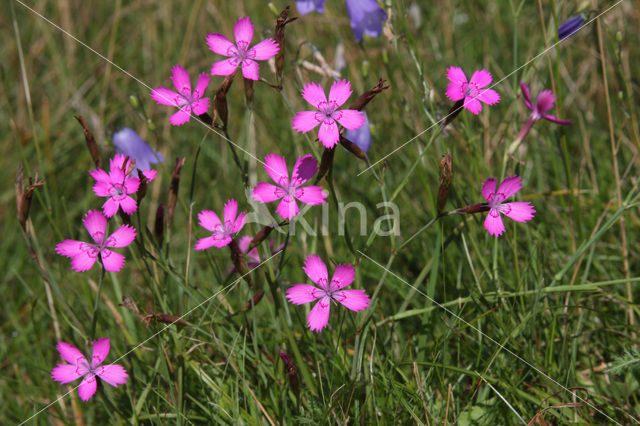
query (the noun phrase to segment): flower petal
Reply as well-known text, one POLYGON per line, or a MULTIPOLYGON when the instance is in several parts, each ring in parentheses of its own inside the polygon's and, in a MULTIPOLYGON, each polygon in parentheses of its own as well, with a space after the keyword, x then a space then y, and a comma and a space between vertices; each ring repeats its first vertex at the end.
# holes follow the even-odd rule
POLYGON ((355 268, 350 264, 342 264, 337 266, 332 277, 330 284, 330 290, 338 290, 349 285, 354 281, 355 277, 355 268))
POLYGON ((196 243, 194 247, 195 250, 203 250, 214 246, 216 239, 212 236, 198 240, 196 243))
POLYGON ((85 227, 91 236, 94 241, 99 244, 103 242, 104 237, 107 223, 105 216, 101 212, 97 210, 92 210, 87 213, 83 221, 85 227))
POLYGON ((529 202, 513 202, 501 204, 498 208, 501 213, 514 220, 518 222, 525 222, 532 219, 535 213, 534 206, 529 202))
POLYGON ((480 89, 478 94, 475 98, 489 105, 493 105, 499 102, 501 98, 499 94, 495 90, 489 89, 480 89))
POLYGON ((330 89, 329 96, 329 102, 335 102, 337 105, 337 107, 343 105, 352 93, 350 81, 343 79, 343 80, 335 81, 332 85, 330 89))
POLYGON ((478 115, 481 110, 482 110, 482 106, 480 102, 478 100, 471 97, 466 97, 464 103, 464 107, 472 113, 476 115, 478 115))
POLYGON ((307 276, 316 284, 320 286, 323 290, 328 290, 328 275, 326 265, 318 255, 313 254, 309 256, 305 259, 305 265, 302 267, 307 276))
POLYGON ((108 249, 103 249, 100 253, 101 259, 103 264, 106 271, 115 272, 120 271, 124 265, 125 261, 125 257, 120 254, 108 249))
POLYGON ((521 90, 523 98, 523 102, 524 102, 528 109, 533 110, 532 104, 531 104, 529 87, 523 82, 521 82, 520 85, 521 90))
POLYGON ((151 90, 150 95, 153 100, 160 104, 170 106, 178 106, 179 104, 178 102, 181 97, 179 94, 172 90, 168 89, 164 87, 159 87, 151 90))
POLYGON ((255 81, 259 80, 259 66, 257 62, 253 60, 249 59, 245 59, 242 63, 242 73, 244 78, 255 81))
POLYGON ((355 110, 351 110, 347 109, 345 110, 341 110, 337 113, 341 115, 337 120, 342 126, 349 130, 354 130, 360 128, 365 123, 366 119, 364 115, 361 111, 355 110))
POLYGON ((339 132, 338 127, 335 121, 331 120, 329 124, 325 121, 321 124, 318 134, 318 138, 326 148, 332 148, 338 143, 339 139, 339 132))
POLYGON ((217 231, 222 224, 219 218, 216 213, 210 210, 204 210, 199 213, 198 216, 199 221, 199 225, 212 232, 217 231))
POLYGON ((92 398, 96 391, 97 387, 97 379, 93 373, 88 373, 84 378, 78 387, 78 393, 81 400, 86 401, 92 398))
POLYGON ((464 99, 465 95, 461 84, 457 82, 452 82, 448 84, 445 94, 450 100, 457 101, 464 99))
POLYGON ((286 187, 289 183, 289 178, 287 166, 284 157, 277 155, 279 154, 271 153, 265 157, 265 162, 264 167, 266 171, 274 182, 281 186, 286 187))
POLYGON ((543 90, 538 96, 536 103, 536 110, 538 114, 543 115, 553 107, 555 99, 555 96, 551 90, 543 90))
POLYGON ((248 53, 253 59, 258 60, 267 60, 271 58, 277 54, 280 48, 277 42, 270 38, 262 41, 258 43, 250 49, 248 53))
POLYGON ((138 189, 140 184, 140 179, 137 177, 129 177, 125 179, 124 186, 125 191, 127 194, 131 194, 137 192, 138 189))
POLYGON ((570 120, 566 120, 558 119, 554 116, 552 115, 546 114, 542 117, 556 124, 561 125, 571 125, 574 123, 570 120))
POLYGON ((299 208, 294 198, 289 195, 285 195, 282 200, 277 207, 276 211, 282 218, 286 219, 290 219, 295 216, 299 213, 299 208))
POLYGON ((71 269, 77 272, 81 272, 86 271, 92 268, 96 260, 99 253, 96 247, 87 243, 84 243, 84 251, 72 257, 71 262, 71 269))
POLYGON ((74 367, 82 361, 86 364, 88 363, 85 357, 79 349, 74 346, 70 344, 65 342, 59 341, 56 347, 62 358, 70 364, 72 364, 74 367))
POLYGON ((318 165, 316 159, 310 154, 302 156, 297 159, 292 172, 291 185, 298 186, 303 184, 309 180, 316 173, 318 169, 318 165))
POLYGON ((192 112, 196 115, 201 115, 207 112, 210 107, 210 99, 208 98, 203 98, 193 102, 191 105, 192 112))
POLYGON ((501 202, 515 194, 522 188, 521 177, 517 176, 513 176, 504 179, 499 186, 497 190, 496 197, 501 202))
POLYGON ((317 111, 299 111, 292 121, 292 128, 297 131, 304 133, 309 131, 318 126, 321 122, 316 119, 317 111))
POLYGON ((132 243, 136 236, 136 230, 134 227, 127 225, 122 225, 108 237, 105 243, 105 247, 126 247, 132 243))
POLYGON ((351 290, 345 290, 337 292, 333 294, 333 298, 341 304, 347 308, 353 311, 359 311, 369 307, 370 301, 364 290, 356 289, 351 290))
POLYGON ((283 197, 285 193, 281 188, 269 183, 263 182, 259 182, 253 190, 252 195, 253 199, 259 202, 266 203, 274 201, 279 199, 283 197))
POLYGON ((211 75, 224 75, 224 76, 232 74, 236 70, 238 66, 238 62, 233 58, 222 60, 223 61, 213 62, 211 70, 211 75))
POLYGON ((110 365, 101 366, 97 368, 95 373, 103 380, 107 383, 115 387, 119 384, 123 384, 126 383, 126 379, 128 376, 126 370, 121 365, 115 364, 108 364, 110 365))
POLYGON ((494 208, 492 208, 487 215, 484 224, 485 229, 493 236, 500 236, 504 232, 505 228, 500 214, 498 210, 494 208))
POLYGON ((319 300, 309 313, 307 319, 307 324, 311 331, 319 332, 327 325, 330 311, 330 298, 327 296, 325 296, 319 300))
POLYGON ((302 93, 302 97, 310 104, 315 108, 318 109, 321 103, 326 103, 327 101, 323 87, 313 82, 311 82, 306 84, 303 88, 302 93))
POLYGON ((447 69, 447 73, 446 77, 450 82, 454 83, 459 87, 461 87, 462 83, 467 83, 467 79, 465 74, 463 70, 459 67, 452 66, 447 69))
POLYGON ((250 17, 243 17, 238 20, 234 26, 234 34, 236 45, 238 45, 241 43, 246 43, 247 47, 251 42, 253 37, 254 29, 250 17))
POLYGON ((73 240, 65 240, 57 244, 55 249, 57 253, 63 256, 69 257, 73 257, 83 252, 83 247, 86 243, 81 241, 73 240))
POLYGON ((186 70, 179 65, 175 65, 172 69, 172 74, 171 78, 173 82, 175 87, 180 94, 191 94, 191 84, 189 76, 186 70))
POLYGON ((495 197, 496 188, 497 182, 497 178, 489 178, 484 181, 481 191, 482 195, 487 202, 492 202, 495 197))
POLYGON ((102 206, 104 215, 109 218, 111 217, 118 211, 120 204, 119 202, 112 198, 108 198, 102 206))
POLYGON ((89 171, 89 173, 97 182, 98 183, 106 183, 110 185, 111 181, 107 172, 101 169, 95 169, 97 170, 93 170, 89 171))
POLYGON ((236 46, 223 35, 218 33, 211 33, 206 36, 206 41, 208 46, 210 50, 217 54, 228 57, 233 55, 236 46))
POLYGON ((225 224, 234 222, 236 220, 237 212, 238 205, 236 199, 229 199, 224 206, 223 212, 224 222, 225 224))
POLYGON ((131 196, 127 196, 120 200, 120 205, 124 213, 128 214, 129 215, 133 214, 137 209, 137 203, 131 196))
POLYGON ((109 353, 110 349, 110 342, 109 338, 105 337, 94 341, 93 346, 92 359, 91 364, 94 368, 101 364, 105 360, 109 353))
POLYGON ((189 121, 191 116, 190 111, 191 113, 191 108, 187 105, 182 108, 175 113, 170 116, 169 120, 172 125, 177 126, 184 124, 189 121))
POLYGON ((62 383, 68 383, 76 380, 83 376, 79 372, 78 368, 74 365, 68 364, 58 364, 51 372, 51 376, 53 380, 58 381, 62 383))
POLYGON ((242 229, 246 222, 246 214, 247 213, 243 212, 239 214, 234 222, 230 232, 234 234, 238 232, 242 229))
POLYGON ((327 195, 324 191, 323 187, 319 186, 308 186, 297 188, 295 194, 295 198, 305 204, 312 205, 316 205, 321 204, 326 202, 327 195))
POLYGON ((474 83, 479 87, 477 88, 482 88, 488 85, 492 82, 492 76, 487 70, 481 69, 483 70, 476 70, 470 79, 470 83, 474 83))
POLYGON ((296 284, 286 290, 286 297, 291 303, 299 305, 309 303, 316 300, 322 296, 323 292, 322 290, 310 285, 306 284, 296 284))
POLYGON ((199 99, 203 97, 205 93, 208 86, 210 80, 210 76, 205 73, 201 73, 198 77, 196 87, 192 95, 192 99, 199 99))

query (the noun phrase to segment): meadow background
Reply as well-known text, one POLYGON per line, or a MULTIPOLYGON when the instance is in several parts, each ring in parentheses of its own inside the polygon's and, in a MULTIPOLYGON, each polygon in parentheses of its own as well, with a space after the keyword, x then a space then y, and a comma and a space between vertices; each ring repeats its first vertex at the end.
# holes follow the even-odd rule
MULTIPOLYGON (((327 0, 324 14, 310 13, 287 26, 283 93, 257 82, 251 110, 246 106, 241 78, 236 78, 229 95, 229 137, 258 158, 275 151, 293 162, 293 157, 312 152, 319 161, 322 147, 289 125, 296 111, 309 109, 299 94, 303 84, 313 80, 327 88, 341 50, 346 64, 339 74, 353 83, 354 97, 384 78, 391 87, 366 106, 372 129, 371 162, 375 162, 420 133, 419 137, 366 172, 367 165, 338 146, 335 153, 327 235, 295 232, 285 253, 252 272, 253 289, 229 272, 229 250, 192 251, 194 241, 207 235, 197 224, 196 213, 207 208, 219 212, 227 198, 237 198, 241 211, 249 211, 244 186, 226 141, 194 119, 179 128, 168 124, 169 109, 150 100, 149 87, 170 86, 170 67, 180 63, 193 77, 221 58, 208 50, 203 37, 215 31, 230 36, 237 17, 252 16, 256 41, 273 35, 277 13, 294 2, 249 0, 226 1, 125 1, 27 0, 26 4, 137 78, 127 75, 14 0, 9 0, 0 14, 0 136, 0 218, 3 227, 0 242, 0 423, 57 424, 266 424, 323 423, 403 424, 633 423, 640 419, 638 328, 639 315, 638 190, 639 155, 638 96, 640 5, 638 1, 383 1, 388 17, 382 37, 355 43, 343 1, 327 0), (112 133, 124 126, 132 128, 166 157, 134 220, 139 242, 122 251, 128 260, 122 272, 106 274, 100 304, 97 337, 111 337, 110 363, 120 357, 131 378, 117 389, 104 385, 89 403, 80 401, 76 391, 52 404, 73 387, 51 381, 50 370, 61 360, 55 346, 60 339, 87 351, 100 269, 75 274, 53 247, 65 238, 87 239, 80 218, 103 203, 91 192, 93 163, 75 115, 82 115, 98 141, 104 161, 113 155, 112 133), (518 87, 521 80, 530 85, 534 96, 545 88, 555 90, 558 117, 574 121, 565 128, 540 120, 506 167, 506 175, 522 175, 524 186, 517 199, 534 203, 537 216, 525 225, 505 219, 506 233, 496 239, 483 228, 484 214, 444 217, 403 247, 403 243, 435 216, 441 155, 452 154, 454 175, 447 210, 482 201, 480 186, 487 177, 501 176, 504 153, 528 115, 518 87), (359 314, 334 306, 327 329, 316 335, 305 327, 308 306, 289 305, 283 293, 291 284, 309 282, 301 267, 306 256, 315 253, 328 262, 357 264, 354 287, 366 290, 374 304, 359 314), (452 106, 445 96, 447 66, 490 70, 503 99, 476 117, 464 110, 442 134, 433 126, 452 106), (167 200, 175 157, 185 157, 175 218, 159 243, 153 229, 157 206, 167 200), (13 183, 20 163, 27 177, 37 173, 46 182, 34 195, 25 232, 18 224, 13 183), (370 236, 384 200, 396 202, 400 210, 400 236, 370 236), (558 41, 557 26, 579 12, 589 19, 615 5, 609 12, 536 59, 537 55, 558 41), (361 201, 367 208, 367 233, 360 236, 357 211, 347 211, 348 236, 338 235, 337 202, 361 201), (121 304, 123 295, 136 303, 142 313, 186 314, 187 325, 170 325, 144 320, 121 304), (289 376, 276 347, 289 353, 297 373, 289 376), (243 309, 259 290, 266 295, 253 309, 243 309)), ((245 154, 251 183, 269 180, 261 165, 245 154)), ((320 231, 322 208, 307 211, 304 218, 320 231)), ((262 61, 261 77, 275 83, 274 71, 262 61)), ((211 97, 223 78, 212 77, 207 95, 211 97)), ((249 223, 241 234, 254 235, 261 226, 249 223)), ((273 232, 275 245, 287 236, 273 232)))

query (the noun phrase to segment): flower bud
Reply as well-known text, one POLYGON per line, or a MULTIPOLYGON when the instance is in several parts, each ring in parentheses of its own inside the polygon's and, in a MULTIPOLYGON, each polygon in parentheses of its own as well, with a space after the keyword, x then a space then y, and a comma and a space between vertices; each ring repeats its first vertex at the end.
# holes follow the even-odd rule
POLYGON ((17 212, 17 217, 20 224, 23 229, 25 228, 29 213, 31 200, 33 195, 33 191, 38 187, 44 185, 44 180, 39 180, 36 172, 35 178, 29 177, 29 184, 25 189, 24 184, 24 179, 22 162, 18 166, 15 185, 17 212))
POLYGON ((168 229, 171 226, 175 209, 177 203, 181 169, 185 161, 185 157, 178 157, 175 162, 174 171, 173 171, 169 194, 167 212, 167 221, 166 225, 168 229))
POLYGON ((387 85, 385 87, 386 80, 380 78, 379 81, 372 89, 366 91, 361 95, 351 104, 350 109, 361 110, 378 94, 383 91, 389 88, 391 86, 387 85))
POLYGON ((445 154, 442 159, 439 167, 440 179, 440 184, 437 197, 437 214, 441 213, 445 205, 448 198, 452 181, 452 156, 449 154, 445 154))
POLYGON ((99 149, 93 135, 86 125, 83 117, 78 115, 74 117, 76 118, 83 128, 85 138, 87 146, 89 150, 91 156, 97 168, 102 168, 102 161, 99 149))
POLYGON ((275 29, 275 40, 279 46, 279 50, 275 57, 276 75, 278 84, 282 85, 282 79, 284 62, 285 46, 284 28, 289 23, 295 21, 298 17, 288 18, 290 6, 286 6, 284 10, 278 16, 275 29))

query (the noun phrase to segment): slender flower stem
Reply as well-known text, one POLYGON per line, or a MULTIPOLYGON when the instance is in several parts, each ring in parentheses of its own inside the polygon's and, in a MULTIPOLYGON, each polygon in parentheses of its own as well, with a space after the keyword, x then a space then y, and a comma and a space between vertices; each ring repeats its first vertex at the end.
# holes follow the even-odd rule
POLYGON ((101 272, 99 277, 98 288, 94 305, 93 317, 92 322, 90 337, 90 342, 95 341, 95 335, 97 323, 98 315, 98 306, 101 295, 104 280, 105 270, 104 265, 101 265, 101 272))

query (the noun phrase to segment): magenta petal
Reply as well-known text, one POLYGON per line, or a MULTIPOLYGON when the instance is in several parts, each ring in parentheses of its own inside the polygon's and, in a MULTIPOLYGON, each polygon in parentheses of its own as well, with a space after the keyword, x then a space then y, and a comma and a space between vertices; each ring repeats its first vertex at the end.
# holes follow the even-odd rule
POLYGON ((496 236, 500 236, 504 232, 505 228, 500 214, 496 208, 492 208, 487 215, 484 224, 485 228, 491 235, 496 236))
POLYGON ((126 379, 128 376, 126 370, 121 365, 115 364, 110 364, 108 365, 102 366, 96 369, 96 374, 103 380, 107 383, 115 387, 119 384, 123 384, 126 383, 126 379))
POLYGON ((97 385, 97 380, 94 374, 92 373, 86 375, 78 387, 78 393, 81 400, 86 401, 92 398, 96 391, 97 385))
POLYGON ((82 361, 87 364, 88 364, 86 359, 84 355, 74 346, 70 344, 65 342, 59 341, 56 347, 62 358, 66 361, 74 366, 78 364, 82 361))
POLYGON ((251 43, 253 36, 254 29, 251 21, 250 17, 243 17, 238 20, 234 26, 234 34, 236 45, 239 45, 244 42, 247 46, 251 43))
POLYGON ((484 181, 481 191, 482 195, 485 199, 488 202, 492 202, 495 197, 496 187, 497 183, 497 179, 495 178, 489 178, 484 181))
POLYGON ((209 98, 203 98, 193 102, 191 105, 192 112, 196 115, 201 115, 207 112, 210 106, 210 102, 209 98))
POLYGON ((218 248, 224 247, 230 244, 232 240, 233 239, 229 236, 224 236, 220 234, 216 234, 211 237, 212 239, 212 245, 218 248))
POLYGON ((83 252, 82 248, 85 243, 81 241, 71 240, 65 240, 60 243, 56 245, 56 252, 61 255, 68 257, 73 257, 83 252))
POLYGON ((303 184, 309 180, 316 173, 318 169, 318 165, 316 159, 310 154, 302 156, 297 159, 292 172, 291 185, 299 186, 303 184))
POLYGON ((92 188, 95 194, 100 197, 108 197, 112 194, 110 192, 111 188, 111 184, 110 183, 104 182, 99 181, 94 184, 93 188, 92 188))
POLYGON ((494 90, 490 89, 480 89, 478 94, 476 98, 477 99, 489 105, 493 105, 499 102, 501 98, 499 94, 494 90))
POLYGON ((170 106, 179 106, 178 100, 182 97, 179 94, 172 90, 168 89, 164 87, 159 87, 150 91, 150 95, 153 100, 160 104, 170 106))
POLYGON ((355 269, 351 264, 343 265, 338 265, 335 270, 330 283, 330 288, 333 290, 338 290, 349 285, 354 281, 355 277, 355 269))
POLYGON ((253 59, 258 60, 267 60, 271 58, 277 54, 279 50, 279 44, 274 40, 269 38, 262 41, 258 43, 249 50, 249 54, 254 53, 253 59))
POLYGON ((538 96, 536 103, 536 110, 538 114, 543 115, 553 107, 555 100, 555 96, 551 90, 543 90, 538 96))
POLYGON ((501 213, 514 220, 520 222, 525 222, 532 219, 534 216, 535 211, 533 205, 529 202, 513 202, 501 204, 498 208, 501 213))
POLYGON ((227 201, 227 202, 224 206, 223 212, 224 222, 225 224, 228 223, 234 222, 236 218, 238 205, 236 200, 235 199, 231 199, 227 201))
POLYGON ((128 194, 136 193, 139 188, 140 183, 140 179, 137 177, 127 177, 125 181, 124 186, 125 192, 128 194))
POLYGON ((332 101, 336 103, 338 108, 345 103, 352 93, 351 86, 349 81, 345 79, 342 80, 336 81, 332 84, 330 89, 329 96, 329 101, 332 101))
POLYGON ((210 76, 209 75, 205 73, 201 73, 198 77, 196 87, 193 93, 193 98, 198 99, 203 97, 205 93, 208 86, 210 80, 210 76))
POLYGON ((199 221, 199 225, 212 232, 216 231, 221 225, 221 221, 215 212, 209 210, 205 210, 200 212, 198 216, 199 221))
POLYGON ((336 120, 344 127, 349 130, 355 130, 361 127, 365 124, 366 119, 364 115, 361 111, 353 110, 346 109, 346 110, 339 110, 340 118, 336 120))
POLYGON ((126 196, 120 200, 120 205, 124 213, 128 214, 129 215, 133 214, 137 209, 137 203, 133 198, 129 196, 126 196))
POLYGON ((276 186, 269 183, 261 182, 253 189, 252 196, 253 199, 259 202, 266 203, 274 201, 280 199, 284 195, 284 191, 280 188, 276 186))
POLYGON ((256 81, 259 80, 259 66, 257 62, 253 60, 249 59, 245 59, 242 63, 242 72, 244 78, 256 81))
POLYGON ((480 89, 488 85, 492 82, 492 75, 488 71, 484 70, 479 70, 475 71, 470 80, 470 83, 475 83, 480 89))
POLYGON ((218 241, 212 236, 201 239, 199 240, 198 240, 194 246, 195 250, 203 250, 211 247, 214 246, 215 241, 218 241))
POLYGON ((149 182, 153 181, 156 177, 157 175, 157 171, 152 169, 149 169, 142 171, 142 173, 147 180, 149 182))
POLYGON ((122 255, 108 249, 103 249, 100 254, 102 262, 106 271, 115 272, 120 271, 124 265, 125 261, 125 257, 122 255))
POLYGON ((461 84, 456 82, 452 82, 448 84, 445 94, 450 100, 454 101, 458 101, 462 99, 464 99, 465 95, 461 84))
POLYGON ((105 337, 94 341, 93 346, 92 358, 91 365, 96 368, 99 365, 105 360, 109 353, 110 349, 110 342, 109 338, 105 337))
POLYGON ((309 313, 307 319, 307 323, 311 331, 319 332, 327 325, 330 311, 330 298, 327 296, 325 296, 319 300, 309 313))
POLYGON ((565 120, 557 119, 555 116, 546 114, 542 117, 556 124, 561 125, 571 125, 574 123, 570 120, 565 120))
POLYGON ((326 148, 332 148, 338 143, 339 139, 339 133, 338 126, 332 119, 329 125, 326 121, 321 124, 318 134, 318 138, 326 148))
POLYGON ((232 50, 236 46, 223 35, 216 33, 212 33, 207 35, 206 40, 208 46, 210 50, 217 54, 224 56, 232 56, 232 50))
POLYGON ((172 69, 172 74, 171 78, 177 91, 182 94, 191 94, 191 84, 189 76, 186 70, 179 65, 175 65, 172 69))
POLYGON ((321 204, 326 202, 327 195, 321 186, 308 186, 297 188, 295 194, 295 198, 305 204, 312 205, 316 205, 321 204))
POLYGON ((359 311, 364 309, 368 307, 370 303, 370 299, 366 294, 364 290, 356 289, 351 290, 345 290, 334 293, 334 299, 347 308, 353 311, 359 311))
POLYGON ((315 284, 319 285, 322 289, 328 290, 328 275, 326 265, 318 255, 313 254, 309 256, 305 259, 305 264, 303 267, 303 269, 306 274, 315 284))
POLYGON ((319 85, 313 82, 307 84, 303 87, 302 94, 303 98, 315 108, 318 108, 321 103, 326 103, 327 101, 323 88, 319 85))
POLYGON ((58 381, 62 383, 68 383, 78 379, 83 376, 78 371, 78 369, 75 365, 67 364, 59 364, 51 371, 51 376, 53 380, 58 381))
POLYGON ((518 192, 522 188, 521 177, 517 176, 513 176, 504 179, 499 186, 497 192, 497 197, 500 196, 500 202, 510 197, 518 192))
POLYGON ((289 195, 285 195, 282 200, 277 207, 276 211, 282 218, 286 219, 290 219, 297 215, 299 211, 299 208, 294 198, 289 195))
POLYGON ((476 99, 470 97, 466 97, 464 103, 464 107, 472 113, 476 115, 478 115, 480 111, 481 113, 482 107, 482 106, 480 102, 476 99))
POLYGON ((89 174, 98 182, 96 183, 100 183, 100 182, 109 184, 111 182, 109 176, 104 170, 100 169, 96 169, 96 170, 89 171, 89 174))
POLYGON ((89 251, 84 251, 72 257, 71 262, 71 267, 73 271, 79 272, 83 272, 88 270, 92 268, 96 261, 98 252, 94 246, 93 249, 89 251))
POLYGON ((100 212, 96 210, 92 210, 87 213, 83 221, 85 227, 91 236, 93 240, 97 243, 102 243, 105 233, 107 222, 105 216, 100 212))
POLYGON ((234 222, 230 232, 234 234, 238 232, 242 229, 246 222, 246 214, 247 213, 243 212, 239 214, 234 222))
POLYGON ((111 160, 112 164, 109 173, 109 178, 111 183, 122 183, 125 179, 125 173, 122 167, 116 164, 119 162, 118 159, 124 159, 124 156, 120 155, 116 155, 116 157, 111 160))
POLYGON ((292 128, 297 131, 305 133, 311 130, 322 122, 316 119, 317 111, 299 111, 292 121, 292 128))
POLYGON ((319 289, 313 286, 306 284, 296 284, 286 290, 286 297, 291 303, 299 305, 308 303, 312 302, 316 300, 321 296, 323 292, 319 289))
POLYGON ((279 154, 271 153, 265 157, 265 162, 264 167, 266 171, 274 182, 281 186, 286 187, 289 182, 289 178, 287 165, 284 157, 277 155, 279 154))
POLYGON ((459 67, 456 67, 452 66, 447 69, 447 73, 446 77, 450 82, 459 84, 458 85, 459 87, 463 83, 467 83, 467 79, 465 74, 463 70, 459 67))
POLYGON ((212 64, 211 75, 222 75, 226 76, 231 74, 237 69, 238 63, 234 58, 230 58, 225 60, 219 61, 212 64))
POLYGON ((530 94, 529 87, 523 82, 521 82, 520 85, 521 91, 523 96, 523 100, 526 106, 531 110, 533 110, 530 98, 530 94))
POLYGON ((105 216, 110 218, 111 217, 118 211, 120 204, 120 203, 112 198, 108 198, 105 202, 102 207, 105 216))
POLYGON ((106 239, 105 247, 126 247, 132 243, 136 236, 136 230, 132 226, 126 225, 122 225, 106 239))
POLYGON ((189 121, 191 116, 191 108, 187 105, 182 108, 175 113, 170 116, 169 120, 172 125, 177 126, 181 125, 189 121))

